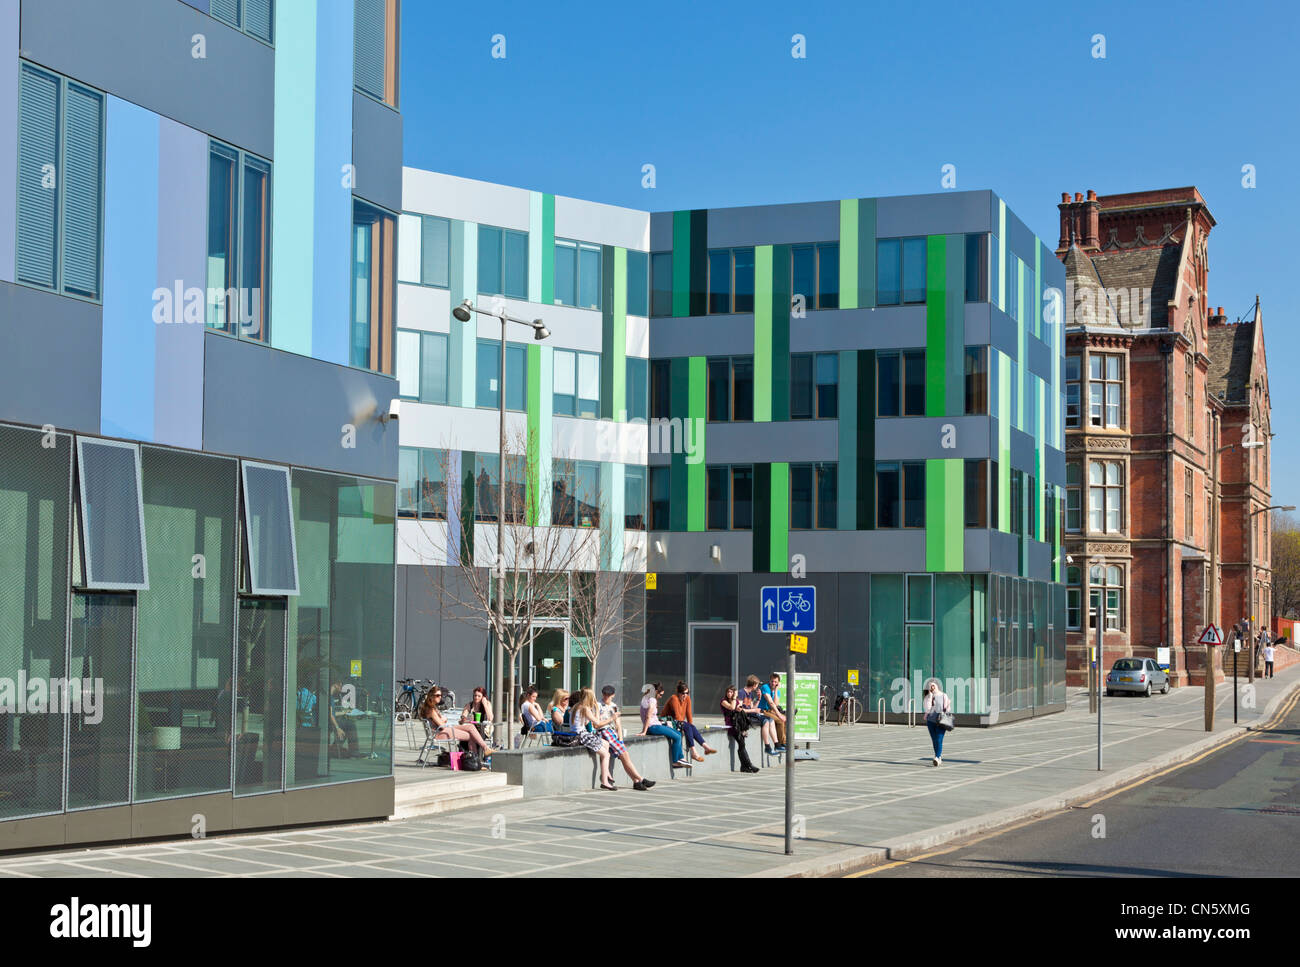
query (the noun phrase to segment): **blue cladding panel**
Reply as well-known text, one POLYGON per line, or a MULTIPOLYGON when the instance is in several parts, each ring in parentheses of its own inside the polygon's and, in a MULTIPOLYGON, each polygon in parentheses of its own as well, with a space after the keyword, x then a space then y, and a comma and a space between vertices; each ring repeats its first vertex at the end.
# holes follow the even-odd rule
MULTIPOLYGON (((161 119, 159 139, 157 286, 171 290, 175 301, 176 292, 205 286, 204 270, 206 257, 205 218, 174 217, 177 212, 204 212, 206 208, 206 178, 210 142, 206 135, 167 119, 161 119)), ((200 450, 202 446, 202 394, 204 325, 183 321, 156 326, 154 441, 200 450)))
POLYGON ((319 17, 316 24, 315 109, 313 304, 311 354, 317 358, 339 363, 348 363, 350 330, 352 201, 351 180, 345 182, 343 166, 352 163, 352 67, 353 45, 352 3, 341 3, 331 6, 331 15, 319 17))
POLYGON ((101 425, 103 434, 152 442, 154 429, 154 383, 151 370, 155 352, 154 293, 157 286, 159 141, 159 116, 112 96, 107 104, 104 207, 105 239, 103 283, 103 345, 101 387, 101 425))

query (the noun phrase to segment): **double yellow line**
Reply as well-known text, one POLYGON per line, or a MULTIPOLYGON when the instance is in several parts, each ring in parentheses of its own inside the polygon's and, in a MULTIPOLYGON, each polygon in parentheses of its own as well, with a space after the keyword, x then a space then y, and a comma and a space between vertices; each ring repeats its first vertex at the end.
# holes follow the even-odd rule
MULTIPOLYGON (((1166 775, 1194 764, 1260 731, 1269 731, 1281 724, 1300 701, 1300 690, 1296 690, 1266 723, 1211 748, 1191 759, 1181 762, 1087 801, 1072 804, 1070 808, 1089 808, 1108 799, 1166 775)), ((1035 824, 1063 813, 1067 810, 1059 810, 995 830, 942 849, 929 852, 846 875, 845 878, 859 878, 951 853, 1035 824)))

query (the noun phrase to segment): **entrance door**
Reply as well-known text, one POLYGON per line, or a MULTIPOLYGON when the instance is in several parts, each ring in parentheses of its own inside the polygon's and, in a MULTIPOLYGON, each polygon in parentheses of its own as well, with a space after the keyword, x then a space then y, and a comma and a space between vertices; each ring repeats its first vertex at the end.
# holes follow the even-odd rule
MULTIPOLYGON (((695 714, 718 714, 720 703, 728 686, 736 683, 737 661, 737 625, 710 623, 690 625, 688 659, 688 681, 692 694, 692 704, 695 714)), ((672 686, 665 682, 665 688, 671 693, 672 686)))
POLYGON ((560 627, 544 627, 535 629, 531 649, 531 681, 537 685, 539 692, 539 702, 547 703, 554 691, 566 687, 565 668, 565 630, 560 627))

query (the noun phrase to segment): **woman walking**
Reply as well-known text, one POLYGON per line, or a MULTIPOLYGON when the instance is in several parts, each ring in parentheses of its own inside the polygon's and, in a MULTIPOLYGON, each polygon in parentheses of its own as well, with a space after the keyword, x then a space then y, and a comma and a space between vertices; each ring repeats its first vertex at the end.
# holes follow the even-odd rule
POLYGON ((923 700, 923 709, 934 752, 933 765, 938 767, 942 762, 943 738, 946 730, 940 725, 940 715, 951 713, 951 699, 942 692, 937 679, 930 679, 926 686, 926 690, 923 700))

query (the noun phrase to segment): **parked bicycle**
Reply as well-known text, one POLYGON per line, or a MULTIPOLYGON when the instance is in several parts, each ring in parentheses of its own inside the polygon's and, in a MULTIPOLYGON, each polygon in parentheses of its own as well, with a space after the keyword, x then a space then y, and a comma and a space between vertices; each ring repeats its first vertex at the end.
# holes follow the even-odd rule
POLYGON ((864 713, 864 707, 858 696, 858 688, 851 686, 846 682, 841 684, 841 690, 835 701, 835 710, 837 718, 837 725, 842 725, 846 723, 856 724, 862 721, 864 713))
MULTIPOLYGON (((432 679, 405 678, 398 680, 394 713, 399 722, 411 717, 420 706, 429 690, 437 686, 432 679)), ((442 688, 443 698, 439 705, 440 710, 444 711, 455 705, 455 696, 453 691, 447 688, 442 688)))

